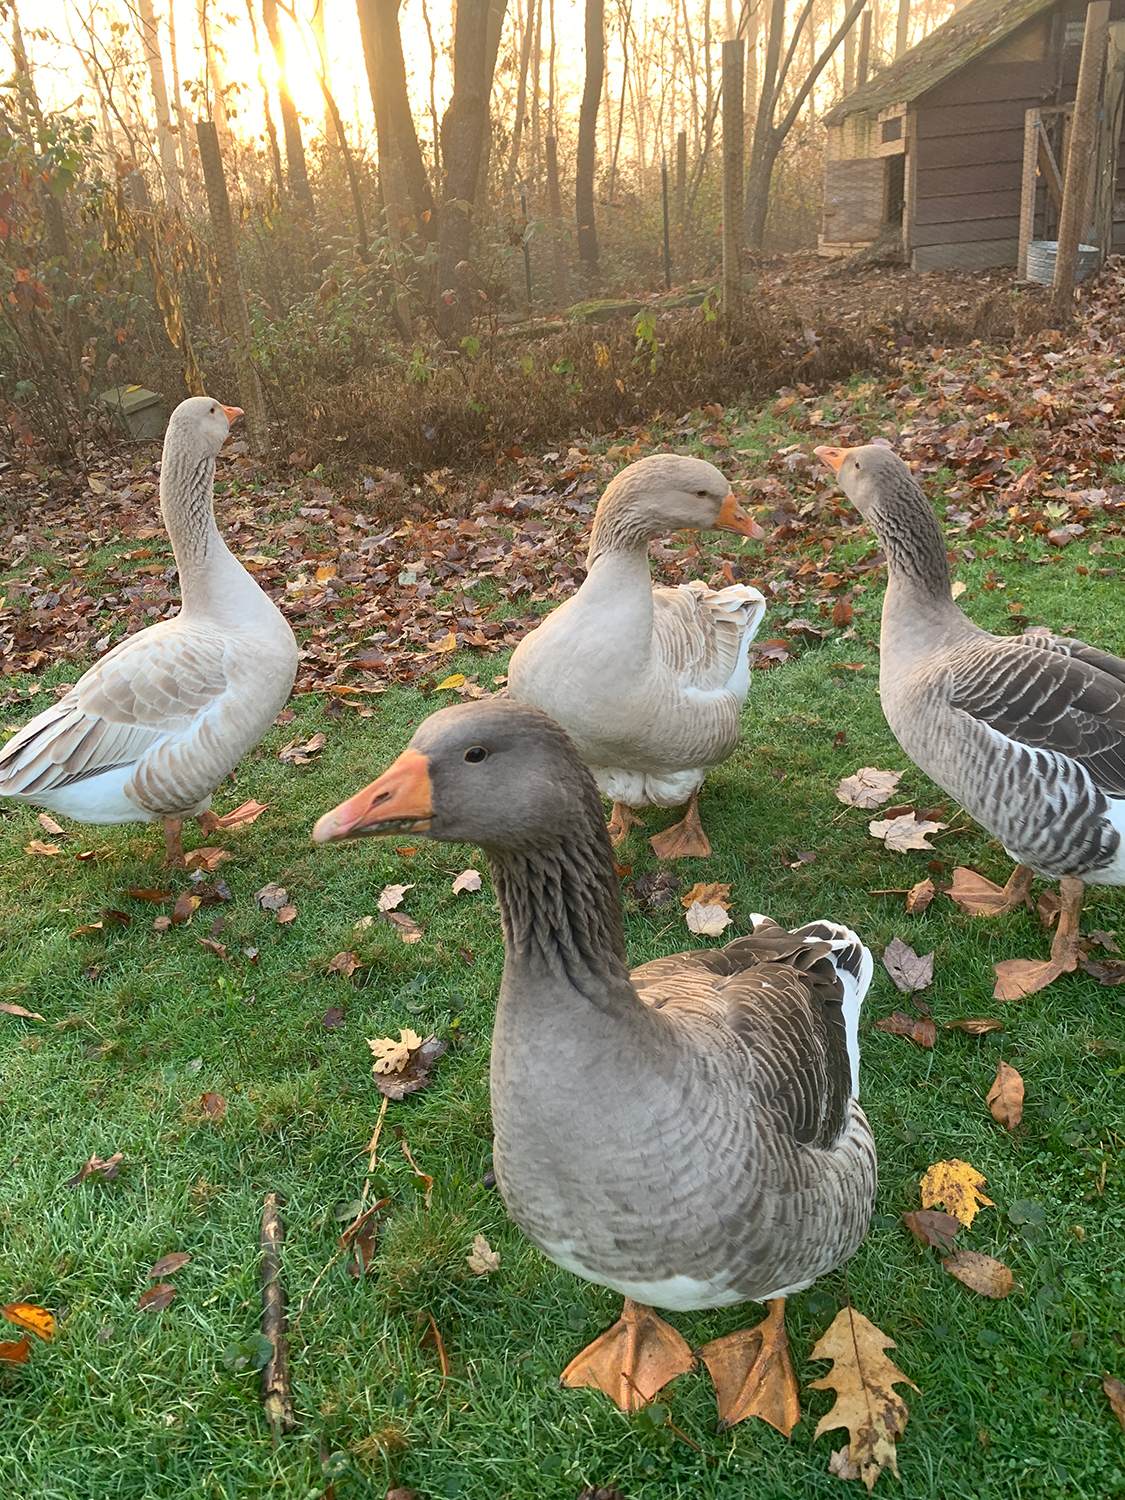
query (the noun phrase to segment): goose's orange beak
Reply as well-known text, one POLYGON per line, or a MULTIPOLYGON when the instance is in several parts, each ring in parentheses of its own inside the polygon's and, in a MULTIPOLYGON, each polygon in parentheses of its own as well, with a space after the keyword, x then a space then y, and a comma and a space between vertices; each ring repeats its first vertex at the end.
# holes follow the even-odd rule
POLYGON ((357 836, 406 832, 426 833, 433 815, 428 759, 418 751, 408 748, 381 777, 319 819, 312 830, 313 842, 329 842, 357 836))
POLYGON ((228 418, 228 422, 232 425, 236 420, 244 415, 243 409, 233 406, 227 406, 220 403, 222 409, 228 418))
POLYGON ((713 529, 736 533, 759 540, 764 536, 764 531, 738 504, 732 491, 726 498, 714 523, 713 529))
POLYGON ((834 473, 838 473, 841 466, 851 449, 845 448, 839 448, 822 445, 814 448, 814 454, 824 462, 834 473))

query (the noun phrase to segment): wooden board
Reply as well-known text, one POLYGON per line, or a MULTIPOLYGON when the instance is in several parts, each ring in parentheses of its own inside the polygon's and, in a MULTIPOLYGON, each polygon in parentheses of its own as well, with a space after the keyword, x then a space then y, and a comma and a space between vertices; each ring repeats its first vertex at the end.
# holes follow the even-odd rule
POLYGON ((985 102, 928 108, 918 111, 917 126, 919 140, 950 139, 965 135, 1018 130, 1021 140, 1021 154, 1025 109, 1035 103, 1035 100, 1015 99, 999 103, 985 102))
POLYGON ((925 184, 924 193, 927 198, 962 195, 969 187, 974 194, 1008 190, 1019 181, 1019 162, 1002 161, 984 161, 971 165, 967 172, 964 166, 930 166, 921 170, 921 177, 925 184))
POLYGON ((979 103, 983 100, 1000 102, 1011 100, 1019 102, 1021 109, 1038 102, 1041 96, 1051 88, 1054 82, 1054 61, 1043 60, 1035 62, 1010 63, 999 65, 982 62, 956 73, 917 100, 919 110, 943 106, 979 103))
POLYGON ((1001 191, 964 193, 956 196, 923 197, 920 183, 915 209, 915 224, 920 226, 943 223, 960 224, 966 221, 991 221, 997 219, 1018 217, 1020 209, 1020 191, 1018 177, 1014 187, 1001 191))
POLYGON ((930 168, 958 167, 1003 161, 1013 163, 1018 180, 1023 151, 1023 123, 1022 117, 1017 128, 998 132, 919 141, 917 157, 919 174, 930 168))
POLYGON ((914 250, 912 263, 915 270, 920 272, 958 267, 971 270, 978 270, 1015 265, 1018 245, 1017 238, 975 242, 964 242, 918 247, 914 250))
MULTIPOLYGON (((1018 246, 1019 218, 1018 212, 1008 218, 996 218, 924 225, 915 224, 912 235, 912 244, 916 246, 931 245, 943 245, 994 240, 1011 240, 1013 246, 1018 246)), ((1013 250, 1012 262, 1016 258, 1013 250)))

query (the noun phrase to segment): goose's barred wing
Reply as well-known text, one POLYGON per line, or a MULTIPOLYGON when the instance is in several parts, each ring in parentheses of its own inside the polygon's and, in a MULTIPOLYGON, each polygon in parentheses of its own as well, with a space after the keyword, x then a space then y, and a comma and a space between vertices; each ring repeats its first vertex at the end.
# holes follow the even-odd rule
POLYGON ((717 691, 726 687, 737 670, 747 630, 753 636, 766 606, 758 591, 741 584, 715 591, 696 581, 686 586, 654 588, 653 647, 658 660, 681 682, 701 690, 717 691))
MULTIPOLYGON (((799 1144, 827 1148, 837 1139, 846 1122, 852 1077, 843 1009, 844 986, 830 956, 830 938, 838 930, 817 931, 818 924, 793 934, 769 921, 762 921, 753 935, 737 939, 721 949, 692 951, 652 961, 632 971, 631 979, 641 998, 655 1009, 688 1012, 724 1026, 736 1035, 753 1057, 752 1084, 758 1105, 774 1114, 775 1119, 799 1144)), ((846 953, 836 958, 843 965, 849 961, 846 953)))
POLYGON ((1007 640, 991 638, 952 657, 950 705, 1021 745, 1067 757, 1083 767, 1100 790, 1111 795, 1125 795, 1125 662, 1077 641, 1051 636, 1029 636, 1007 640))

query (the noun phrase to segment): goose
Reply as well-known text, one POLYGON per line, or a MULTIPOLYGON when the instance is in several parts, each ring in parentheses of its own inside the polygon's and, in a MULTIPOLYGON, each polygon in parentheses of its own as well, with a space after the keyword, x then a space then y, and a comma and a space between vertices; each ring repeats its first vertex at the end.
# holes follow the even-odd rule
POLYGON ((209 833, 219 822, 209 810, 211 794, 242 757, 260 741, 290 694, 298 662, 296 639, 278 609, 226 547, 215 522, 213 489, 216 458, 240 409, 201 395, 184 400, 171 415, 165 437, 160 478, 161 507, 179 574, 183 602, 179 614, 125 638, 98 661, 58 702, 35 717, 0 749, 0 797, 45 808, 88 824, 164 821, 166 867, 183 866, 182 823, 191 816, 209 833))
POLYGON ((684 1311, 766 1301, 769 1315, 758 1326, 709 1342, 700 1352, 716 1386, 720 1418, 726 1426, 756 1414, 787 1434, 801 1414, 784 1323, 784 1300, 851 1257, 866 1233, 876 1192, 876 1156, 870 1129, 858 1101, 858 1019, 872 971, 872 956, 852 931, 828 921, 813 922, 792 932, 760 916, 752 933, 720 948, 684 952, 627 969, 613 851, 593 778, 561 726, 531 706, 491 699, 444 709, 425 720, 389 771, 315 823, 316 842, 398 832, 484 846, 498 900, 506 953, 490 1056, 495 1178, 509 1214, 550 1261, 584 1279, 614 1289, 626 1299, 621 1319, 572 1360, 561 1376, 566 1386, 596 1386, 631 1411, 695 1362, 686 1340, 652 1309, 684 1311))
POLYGON ((1125 885, 1125 661, 1072 638, 1041 632, 1015 637, 997 637, 976 626, 953 601, 945 540, 933 509, 902 460, 886 446, 850 448, 818 447, 815 452, 834 473, 846 496, 874 529, 887 557, 888 585, 882 612, 880 694, 886 720, 906 755, 1003 846, 1017 865, 1004 889, 996 888, 991 912, 1010 911, 1027 899, 1033 876, 1060 879, 1061 910, 1049 960, 1009 960, 996 964, 995 999, 1012 999, 1038 991, 1078 964, 1083 884, 1125 885))
POLYGON ((610 836, 619 845, 633 825, 642 826, 631 809, 688 805, 684 820, 649 840, 659 858, 708 857, 712 850, 698 814, 698 794, 705 775, 738 747, 740 710, 750 683, 749 647, 765 611, 765 600, 756 588, 736 584, 714 591, 698 581, 672 588, 652 586, 647 549, 651 538, 678 529, 717 529, 754 537, 762 534, 736 503, 728 481, 712 464, 692 457, 661 454, 632 463, 611 481, 598 507, 588 553, 587 576, 579 590, 519 643, 508 666, 508 692, 513 699, 537 706, 561 723, 590 767, 601 792, 613 803, 610 836))

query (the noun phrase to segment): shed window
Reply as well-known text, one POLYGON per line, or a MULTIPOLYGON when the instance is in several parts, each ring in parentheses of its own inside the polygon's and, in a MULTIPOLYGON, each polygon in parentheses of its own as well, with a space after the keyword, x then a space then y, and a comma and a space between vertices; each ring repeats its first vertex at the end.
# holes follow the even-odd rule
POLYGON ((883 121, 881 138, 883 143, 893 142, 902 139, 903 116, 897 117, 883 121))

